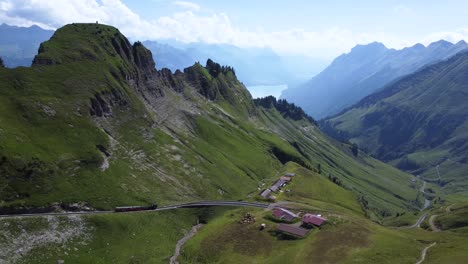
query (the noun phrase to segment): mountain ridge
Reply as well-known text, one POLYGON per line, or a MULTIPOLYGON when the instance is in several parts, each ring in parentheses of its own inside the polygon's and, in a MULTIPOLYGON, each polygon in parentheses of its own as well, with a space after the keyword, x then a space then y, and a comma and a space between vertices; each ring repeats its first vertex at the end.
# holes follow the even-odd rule
MULTIPOLYGON (((342 261, 392 263, 396 257, 404 263, 414 263, 429 240, 442 245, 431 250, 431 259, 453 262, 466 260, 466 236, 454 232, 434 233, 387 227, 410 225, 429 211, 419 212, 425 205, 425 197, 433 197, 432 206, 445 206, 448 202, 434 185, 428 184, 427 194, 421 194, 419 182, 412 176, 369 156, 352 145, 329 139, 301 108, 284 100, 271 97, 253 100, 247 89, 238 79, 234 69, 209 60, 203 65, 199 63, 173 73, 168 69, 157 70, 151 52, 138 42, 132 44, 114 27, 92 24, 72 24, 59 29, 49 41, 45 42, 31 67, 0 68, 0 214, 56 210, 110 210, 116 206, 147 205, 152 204, 161 206, 204 200, 238 200, 267 203, 259 192, 288 173, 295 173, 294 178, 283 190, 275 193, 278 203, 272 205, 294 211, 320 214, 328 220, 325 224, 310 231, 306 238, 296 239, 277 232, 278 219, 272 218, 271 210, 248 208, 191 208, 157 211, 38 217, 13 217, 0 219, 5 230, 0 237, 0 254, 6 262, 49 263, 58 261, 88 263, 166 263, 194 224, 205 225, 182 247, 181 261, 197 263, 296 262, 336 263, 342 261), (260 222, 266 226, 260 230, 260 222)), ((438 219, 448 228, 455 226, 465 211, 452 207, 458 211, 438 219)))
POLYGON ((417 44, 400 50, 388 49, 382 44, 376 42, 366 45, 358 45, 348 53, 338 56, 327 68, 304 85, 285 90, 280 96, 304 108, 306 112, 319 119, 336 114, 348 106, 352 105, 368 95, 380 89, 387 84, 401 77, 414 72, 426 65, 446 59, 467 48, 467 44, 461 41, 455 44, 442 40, 430 44, 426 47, 417 44))
POLYGON ((328 138, 294 105, 281 102, 278 109, 255 106, 250 94, 237 78, 234 70, 209 60, 206 66, 198 64, 174 73, 166 69, 155 70, 151 52, 138 42, 132 45, 116 28, 98 24, 72 24, 59 29, 49 41, 42 44, 33 66, 29 68, 1 69, 0 74, 6 81, 0 85, 2 109, 0 118, 6 121, 1 123, 0 180, 6 188, 1 197, 3 208, 17 208, 43 206, 56 202, 70 203, 85 201, 96 208, 107 208, 121 204, 150 203, 164 204, 195 199, 243 199, 249 193, 256 190, 262 178, 273 174, 288 161, 294 161, 307 168, 329 174, 360 196, 361 201, 366 201, 366 213, 376 221, 405 209, 415 210, 422 201, 413 187, 409 184, 409 175, 402 173, 363 154, 357 157, 351 153, 349 146, 339 144, 328 138))
POLYGON ((449 192, 457 190, 459 186, 464 186, 466 180, 461 166, 466 160, 464 152, 468 141, 465 135, 461 132, 467 121, 466 106, 464 105, 467 95, 464 73, 468 59, 468 52, 461 52, 446 60, 427 66, 388 85, 380 91, 366 97, 356 104, 346 109, 334 117, 321 121, 321 126, 327 133, 343 140, 351 140, 367 150, 373 155, 381 159, 413 173, 423 175, 429 178, 435 167, 440 165, 448 175, 446 179, 439 180, 441 185, 446 185, 449 192))
POLYGON ((52 36, 53 32, 52 30, 45 30, 35 25, 26 28, 22 27, 12 26, 2 23, 0 26, 0 35, 5 36, 0 39, 0 56, 4 59, 6 67, 30 66, 39 46, 40 43, 48 39, 52 36))

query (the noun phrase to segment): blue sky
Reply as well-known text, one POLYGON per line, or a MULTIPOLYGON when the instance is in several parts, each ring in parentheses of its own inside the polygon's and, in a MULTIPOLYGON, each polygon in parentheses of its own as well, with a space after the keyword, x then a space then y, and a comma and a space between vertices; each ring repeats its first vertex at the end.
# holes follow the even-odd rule
MULTIPOLYGON (((366 32, 387 30, 399 34, 413 34, 430 33, 434 31, 452 30, 457 27, 466 26, 466 20, 468 13, 468 1, 388 1, 364 0, 342 1, 332 0, 322 1, 300 0, 279 1, 271 0, 231 1, 207 0, 195 0, 190 2, 199 6, 201 11, 220 13, 226 13, 235 24, 245 29, 263 27, 267 30, 284 30, 293 27, 302 27, 309 30, 317 30, 329 27, 339 26, 366 32)), ((147 19, 166 15, 175 12, 178 8, 174 1, 168 0, 124 0, 123 2, 147 19)))
POLYGON ((418 43, 426 44, 443 38, 453 42, 463 39, 468 40, 468 1, 371 1, 367 0, 347 1, 313 1, 299 0, 277 1, 257 0, 243 1, 199 0, 187 1, 165 0, 30 0, 0 0, 0 22, 24 26, 35 24, 48 28, 57 28, 70 22, 91 22, 95 20, 118 27, 125 34, 135 40, 153 40, 169 38, 185 42, 229 43, 238 46, 249 46, 270 47, 281 54, 291 54, 330 59, 348 51, 355 45, 378 41, 383 42, 387 47, 400 48, 418 43))

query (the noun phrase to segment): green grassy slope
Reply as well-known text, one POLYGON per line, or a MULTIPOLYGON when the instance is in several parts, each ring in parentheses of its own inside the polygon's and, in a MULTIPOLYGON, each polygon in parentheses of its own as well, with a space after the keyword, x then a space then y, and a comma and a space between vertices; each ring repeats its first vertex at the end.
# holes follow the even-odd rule
POLYGON ((371 216, 375 219, 404 210, 417 208, 417 192, 408 185, 408 176, 368 157, 353 157, 346 146, 340 146, 326 138, 305 115, 294 116, 295 120, 274 109, 265 109, 254 105, 247 90, 236 78, 233 70, 210 61, 206 67, 199 64, 174 74, 166 70, 156 71, 150 53, 139 43, 132 44, 114 28, 105 25, 85 24, 72 24, 58 30, 51 40, 43 44, 32 68, 0 69, 0 75, 5 81, 0 84, 1 102, 0 121, 0 181, 4 187, 0 199, 0 205, 4 212, 32 207, 46 207, 54 203, 66 204, 83 201, 96 208, 107 208, 123 204, 170 203, 203 199, 245 199, 249 193, 256 192, 261 179, 271 177, 286 161, 294 161, 308 168, 316 168, 319 164, 324 175, 340 179, 346 188, 356 191, 371 216))
POLYGON ((437 179, 436 166, 439 165, 441 177, 439 183, 447 193, 455 193, 466 192, 467 180, 466 174, 468 137, 466 131, 468 119, 468 113, 466 103, 468 96, 468 81, 465 74, 468 66, 468 53, 461 53, 447 60, 425 68, 413 74, 407 76, 376 93, 364 99, 359 103, 338 115, 322 122, 322 126, 328 134, 356 143, 371 154, 400 168, 415 174, 419 174, 429 180, 437 179))
MULTIPOLYGON (((33 66, 29 68, 0 69, 0 112, 0 209, 1 213, 37 210, 52 210, 59 205, 66 207, 71 203, 84 202, 97 209, 108 209, 118 205, 134 205, 154 203, 161 205, 205 199, 236 200, 256 200, 262 180, 272 181, 285 171, 296 171, 299 179, 290 186, 292 193, 279 195, 281 199, 300 202, 306 207, 338 214, 348 219, 329 233, 337 239, 348 229, 356 228, 355 236, 372 237, 373 231, 384 218, 401 212, 418 210, 422 201, 416 186, 411 184, 409 175, 361 153, 354 155, 351 146, 335 142, 320 132, 314 121, 298 109, 286 103, 279 108, 256 105, 245 87, 237 80, 233 69, 211 62, 204 66, 197 64, 180 72, 156 71, 150 53, 139 43, 132 44, 116 29, 105 25, 73 24, 58 30, 51 40, 43 44, 33 66), (367 224, 359 228, 361 220, 367 224)), ((85 225, 89 235, 84 245, 80 239, 67 241, 67 254, 52 241, 41 243, 22 260, 38 263, 64 258, 69 262, 106 263, 111 262, 134 263, 166 262, 178 238, 204 213, 193 210, 184 212, 83 217, 77 222, 57 224, 71 227, 85 225)), ((40 230, 54 227, 54 219, 23 224, 40 230)), ((212 212, 211 222, 225 224, 230 213, 212 212)), ((317 254, 323 236, 315 245, 310 254, 317 254)), ((300 248, 302 244, 291 242, 291 248, 300 248)), ((391 233, 395 242, 400 235, 391 233)))
POLYGON ((41 218, 13 219, 1 219, 0 223, 9 227, 0 236, 1 253, 8 253, 1 256, 6 260, 17 260, 17 263, 57 263, 57 260, 63 260, 67 263, 168 263, 170 258, 173 254, 176 243, 192 225, 196 223, 199 210, 195 209, 188 209, 175 212, 142 213, 132 214, 105 215, 81 217, 41 218), (23 249, 21 255, 14 251, 19 248, 23 249))
POLYGON ((468 234, 468 203, 458 203, 447 206, 445 209, 434 213, 438 215, 434 218, 434 223, 440 230, 448 230, 459 233, 464 234, 468 234))
POLYGON ((422 198, 418 194, 416 186, 412 183, 410 176, 388 165, 374 159, 361 152, 356 156, 352 155, 351 146, 332 141, 326 136, 322 134, 318 128, 305 121, 287 121, 274 109, 265 109, 261 110, 260 117, 267 127, 272 127, 274 132, 280 135, 289 142, 310 161, 311 166, 318 171, 318 166, 324 177, 331 178, 335 177, 340 181, 342 186, 356 192, 365 206, 371 211, 369 216, 377 218, 394 214, 399 211, 403 211, 407 208, 418 208, 422 202, 422 198))
MULTIPOLYGON (((18 243, 22 237, 27 237, 29 242, 21 244, 23 258, 18 258, 18 263, 45 263, 63 260, 67 263, 167 263, 174 252, 175 243, 199 220, 205 224, 197 234, 185 244, 178 260, 182 263, 358 263, 394 263, 395 259, 400 263, 414 263, 419 259, 421 250, 433 242, 438 242, 428 253, 427 259, 428 263, 463 263, 467 256, 464 246, 468 241, 466 235, 450 232, 442 232, 434 233, 419 229, 398 229, 381 226, 363 216, 355 193, 343 189, 316 172, 305 169, 295 163, 289 162, 279 172, 293 171, 297 174, 292 183, 285 188, 291 190, 288 194, 284 193, 278 196, 279 201, 291 200, 298 203, 287 205, 294 211, 303 211, 321 214, 329 220, 321 229, 313 229, 304 239, 292 239, 276 232, 276 223, 269 218, 271 211, 249 208, 233 209, 229 208, 213 209, 181 209, 169 212, 156 212, 59 218, 0 219, 0 225, 8 227, 0 238, 0 253, 13 248, 12 244, 18 243), (241 224, 237 223, 247 212, 256 216, 256 222, 251 224, 241 224), (266 229, 260 232, 259 228, 260 223, 266 223, 266 229)), ((8 257, 16 253, 8 250, 8 257)), ((453 210, 459 210, 454 205, 453 210)))
POLYGON ((446 263, 463 263, 463 258, 468 256, 462 249, 462 244, 467 242, 466 236, 450 233, 433 233, 421 230, 387 228, 379 225, 365 218, 353 209, 359 206, 350 196, 356 195, 351 192, 342 189, 338 191, 336 185, 326 183, 324 177, 316 173, 307 170, 293 163, 289 163, 285 166, 284 171, 295 171, 297 175, 291 184, 284 188, 292 190, 278 196, 278 200, 292 200, 303 204, 290 204, 296 212, 300 210, 321 214, 329 220, 321 229, 312 229, 305 238, 295 238, 283 236, 275 230, 277 225, 269 216, 272 212, 263 210, 241 209, 229 211, 210 221, 184 246, 180 261, 184 263, 394 263, 397 258, 400 263, 415 263, 419 259, 421 250, 433 242, 439 243, 430 252, 428 260, 438 259, 446 263), (242 224, 238 223, 245 213, 252 213, 256 218, 256 223, 242 224), (261 223, 266 223, 266 230, 258 229, 261 223), (316 184, 321 188, 306 188, 316 184))

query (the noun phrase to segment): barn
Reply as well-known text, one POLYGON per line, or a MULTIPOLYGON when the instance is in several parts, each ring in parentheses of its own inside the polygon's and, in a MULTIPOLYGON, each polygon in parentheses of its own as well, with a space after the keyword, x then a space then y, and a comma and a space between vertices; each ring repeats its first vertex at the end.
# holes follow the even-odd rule
POLYGON ((260 195, 265 198, 268 198, 266 197, 270 196, 271 190, 269 189, 265 189, 260 195))
POLYGON ((304 225, 311 225, 320 227, 320 226, 327 220, 319 215, 309 214, 310 213, 303 215, 302 221, 304 225))
POLYGON ((286 233, 291 234, 295 236, 301 237, 305 237, 307 234, 309 230, 302 228, 290 225, 284 224, 279 224, 277 230, 286 233))
POLYGON ((277 208, 273 209, 273 216, 279 219, 289 221, 293 221, 297 216, 296 214, 288 210, 281 208, 277 208))

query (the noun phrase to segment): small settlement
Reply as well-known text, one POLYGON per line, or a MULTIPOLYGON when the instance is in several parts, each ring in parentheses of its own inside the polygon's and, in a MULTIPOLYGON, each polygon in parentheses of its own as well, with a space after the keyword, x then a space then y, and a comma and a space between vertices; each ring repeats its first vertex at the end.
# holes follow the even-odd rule
MULTIPOLYGON (((302 222, 299 224, 288 224, 282 223, 278 225, 278 231, 292 235, 298 237, 304 237, 309 233, 310 229, 322 226, 327 220, 320 215, 306 213, 302 217, 302 222)), ((273 211, 273 216, 281 220, 285 220, 286 221, 291 222, 300 217, 299 215, 292 212, 283 208, 275 208, 273 211)))
MULTIPOLYGON (((321 227, 327 220, 318 214, 304 213, 303 214, 299 213, 297 214, 289 210, 279 207, 277 207, 272 210, 272 214, 274 218, 282 221, 287 223, 280 223, 277 228, 278 231, 292 235, 296 237, 305 237, 312 228, 321 227), (295 223, 295 219, 302 218, 300 223, 295 223)), ((260 193, 260 197, 266 198, 272 201, 276 200, 274 193, 280 192, 287 184, 291 182, 296 175, 293 173, 286 173, 285 175, 280 177, 275 183, 260 193)))
POLYGON ((268 198, 270 200, 275 200, 276 198, 273 194, 274 192, 278 192, 290 182, 291 182, 293 178, 296 175, 293 173, 286 173, 286 174, 278 179, 273 185, 266 189, 261 192, 260 195, 261 196, 264 198, 268 198))

